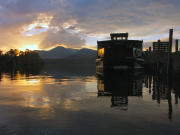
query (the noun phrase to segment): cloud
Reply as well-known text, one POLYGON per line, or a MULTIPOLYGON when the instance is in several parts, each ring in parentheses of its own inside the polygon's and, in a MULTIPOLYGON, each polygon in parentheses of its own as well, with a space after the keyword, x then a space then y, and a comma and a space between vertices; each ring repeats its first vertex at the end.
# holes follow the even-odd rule
POLYGON ((49 31, 46 33, 45 34, 46 36, 45 37, 40 44, 40 47, 44 49, 47 48, 51 48, 53 44, 54 45, 65 45, 69 47, 76 48, 80 48, 85 45, 85 40, 80 38, 78 35, 69 33, 62 29, 57 32, 55 34, 53 31, 49 31))
POLYGON ((117 31, 129 31, 136 34, 140 33, 141 35, 144 34, 148 35, 153 34, 149 32, 152 32, 157 31, 156 27, 159 27, 159 29, 162 29, 162 27, 172 26, 177 25, 179 25, 178 18, 180 15, 175 7, 172 3, 174 3, 172 1, 168 3, 168 2, 157 1, 153 1, 145 0, 146 1, 132 0, 125 1, 119 0, 114 0, 110 1, 102 0, 97 0, 95 4, 86 5, 85 7, 84 2, 80 1, 76 4, 77 8, 74 8, 74 5, 71 5, 71 10, 72 8, 70 15, 75 16, 78 23, 77 25, 82 28, 86 30, 86 33, 105 33, 117 31))
POLYGON ((156 40, 160 38, 166 38, 168 35, 168 28, 175 28, 175 36, 177 39, 180 35, 180 1, 176 0, 142 0, 144 1, 136 0, 63 0, 8 0, 4 1, 0 1, 0 32, 1 30, 0 39, 0 46, 8 48, 22 46, 25 44, 39 44, 40 48, 48 48, 58 44, 68 45, 69 47, 96 46, 96 40, 102 40, 107 38, 111 32, 129 32, 130 38, 144 40, 148 42, 152 40, 156 40))

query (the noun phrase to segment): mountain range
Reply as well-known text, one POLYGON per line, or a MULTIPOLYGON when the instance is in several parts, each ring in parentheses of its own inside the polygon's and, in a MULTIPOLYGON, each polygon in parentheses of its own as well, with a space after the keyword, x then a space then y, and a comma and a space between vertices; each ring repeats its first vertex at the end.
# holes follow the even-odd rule
POLYGON ((97 51, 90 49, 85 48, 79 49, 65 48, 61 46, 59 46, 57 47, 52 49, 48 51, 43 51, 39 50, 37 51, 42 59, 44 59, 45 65, 47 67, 52 69, 53 68, 63 68, 72 70, 77 69, 83 70, 84 69, 92 69, 94 70, 96 63, 96 61, 97 51))
POLYGON ((81 57, 92 57, 96 56, 97 52, 97 51, 90 49, 85 48, 79 49, 67 48, 61 47, 63 46, 59 46, 57 47, 56 47, 48 51, 41 50, 37 50, 37 51, 39 54, 41 58, 46 59, 62 59, 70 57, 74 58, 76 57, 80 58, 81 57))

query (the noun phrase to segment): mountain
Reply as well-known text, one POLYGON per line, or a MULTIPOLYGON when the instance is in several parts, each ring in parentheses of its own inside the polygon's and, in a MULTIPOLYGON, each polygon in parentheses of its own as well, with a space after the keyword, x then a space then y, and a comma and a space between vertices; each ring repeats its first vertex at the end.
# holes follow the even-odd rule
POLYGON ((88 66, 93 65, 93 67, 96 63, 96 60, 97 52, 94 50, 84 48, 82 49, 81 49, 74 54, 70 56, 64 58, 60 60, 61 62, 62 63, 68 65, 84 65, 88 66))
POLYGON ((68 59, 81 59, 79 58, 84 59, 96 59, 97 51, 90 49, 84 48, 77 51, 77 52, 72 55, 71 55, 65 58, 68 59))
POLYGON ((38 51, 38 52, 43 59, 44 57, 45 64, 47 68, 51 68, 51 69, 55 68, 59 68, 72 69, 70 70, 77 69, 81 69, 82 70, 87 69, 91 69, 95 70, 96 61, 97 51, 90 49, 85 48, 81 49, 76 49, 60 47, 57 47, 49 51, 38 51))
POLYGON ((67 48, 61 47, 63 46, 59 46, 57 47, 52 49, 48 51, 43 51, 39 50, 37 51, 39 54, 41 58, 46 59, 59 59, 67 57, 74 54, 78 51, 77 49, 67 48))
POLYGON ((74 54, 77 56, 85 56, 86 55, 93 56, 97 54, 97 51, 90 49, 85 48, 81 49, 74 54))
POLYGON ((81 49, 65 48, 61 46, 59 46, 57 47, 52 49, 48 51, 43 51, 39 50, 37 51, 41 57, 41 58, 46 59, 65 59, 63 58, 72 59, 76 59, 88 57, 96 57, 96 55, 97 51, 90 49, 85 48, 81 49))

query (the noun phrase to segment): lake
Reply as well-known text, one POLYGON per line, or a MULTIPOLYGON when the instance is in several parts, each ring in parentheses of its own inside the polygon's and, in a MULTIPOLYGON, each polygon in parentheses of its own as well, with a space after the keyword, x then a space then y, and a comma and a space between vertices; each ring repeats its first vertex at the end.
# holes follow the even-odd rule
POLYGON ((178 79, 170 79, 156 75, 141 73, 107 73, 103 75, 97 75, 92 72, 70 72, 61 70, 57 71, 53 70, 44 71, 39 74, 22 73, 18 72, 10 73, 0 73, 0 134, 5 135, 78 135, 82 134, 87 135, 115 135, 119 134, 126 135, 134 134, 141 135, 150 135, 154 134, 163 135, 180 135, 180 106, 178 102, 180 101, 180 84, 178 79))

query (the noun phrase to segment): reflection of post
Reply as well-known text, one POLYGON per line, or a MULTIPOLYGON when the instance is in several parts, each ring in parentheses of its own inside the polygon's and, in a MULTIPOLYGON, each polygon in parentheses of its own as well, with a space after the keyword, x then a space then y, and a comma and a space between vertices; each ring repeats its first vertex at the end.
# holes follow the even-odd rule
POLYGON ((10 77, 12 81, 13 80, 15 75, 14 71, 11 71, 10 77))
POLYGON ((172 118, 172 107, 171 96, 171 92, 169 88, 168 90, 168 104, 169 108, 168 117, 171 121, 172 118))
POLYGON ((148 88, 148 80, 149 76, 147 75, 145 75, 144 79, 145 87, 148 88))
POLYGON ((156 98, 155 92, 156 90, 156 81, 154 75, 153 77, 153 87, 152 91, 153 91, 152 95, 152 99, 155 100, 156 98))
POLYGON ((160 85, 159 78, 157 78, 157 103, 159 103, 160 105, 161 100, 161 96, 160 92, 161 88, 160 90, 160 85))
MULTIPOLYGON (((168 118, 171 120, 172 119, 172 109, 174 108, 172 107, 171 89, 172 89, 172 79, 171 76, 168 75, 167 77, 167 88, 168 88, 168 91, 167 90, 168 106, 169 106, 168 118)), ((172 34, 173 30, 171 30, 171 34, 172 34)), ((171 57, 171 52, 170 52, 170 57, 169 58, 171 57)), ((170 67, 169 64, 168 67, 170 67)), ((172 45, 172 43, 171 44, 172 45)), ((170 71, 168 73, 170 72, 170 71)), ((171 35, 172 36, 172 35, 171 35)), ((172 38, 172 37, 171 37, 172 38)), ((172 40, 172 39, 171 39, 172 40)), ((172 42, 172 41, 171 41, 172 42)), ((172 46, 171 46, 172 47, 172 46)), ((169 60, 170 61, 170 60, 169 60)), ((169 63, 170 64, 170 63, 169 63)))
POLYGON ((149 79, 148 77, 149 83, 149 94, 151 94, 151 89, 152 79, 152 75, 149 75, 149 79))
POLYGON ((0 71, 0 82, 2 79, 2 73, 0 71))
MULTIPOLYGON (((173 109, 172 102, 171 91, 173 87, 172 86, 172 81, 171 81, 172 79, 168 77, 166 78, 167 80, 164 80, 165 78, 163 78, 159 76, 154 76, 153 74, 152 78, 153 76, 152 83, 153 83, 152 88, 152 99, 158 101, 156 102, 160 104, 162 98, 162 100, 167 100, 168 102, 168 117, 170 121, 172 119, 173 109)), ((179 95, 175 94, 175 104, 178 104, 178 96, 179 95)))
POLYGON ((179 95, 175 94, 175 104, 178 104, 178 96, 179 95))
POLYGON ((152 75, 150 75, 149 78, 149 93, 151 93, 151 89, 152 79, 152 75))

